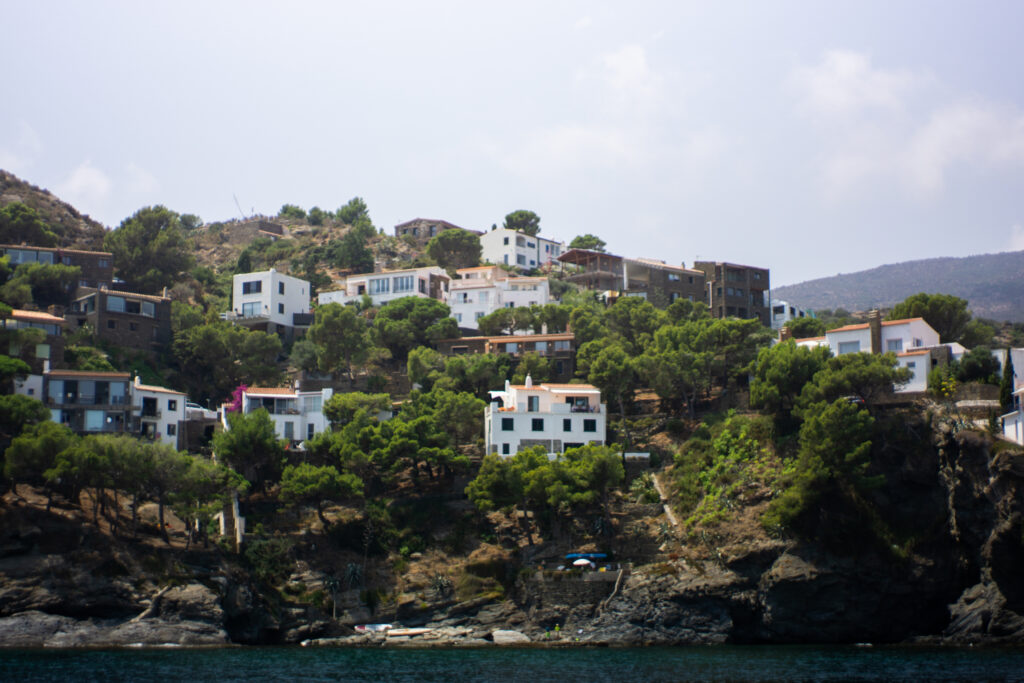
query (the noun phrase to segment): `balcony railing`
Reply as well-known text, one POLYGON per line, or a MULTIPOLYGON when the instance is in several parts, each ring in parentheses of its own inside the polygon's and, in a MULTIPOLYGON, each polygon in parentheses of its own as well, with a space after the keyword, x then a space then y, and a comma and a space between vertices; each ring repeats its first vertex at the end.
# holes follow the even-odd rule
POLYGON ((98 397, 94 395, 74 394, 69 394, 62 396, 47 396, 47 403, 50 405, 76 405, 99 406, 114 406, 121 408, 130 409, 125 396, 116 396, 98 397))

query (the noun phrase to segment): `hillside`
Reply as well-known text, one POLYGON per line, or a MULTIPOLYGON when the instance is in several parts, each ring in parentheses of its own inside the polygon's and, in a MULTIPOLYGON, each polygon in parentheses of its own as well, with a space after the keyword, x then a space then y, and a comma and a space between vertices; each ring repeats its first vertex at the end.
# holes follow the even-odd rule
POLYGON ((0 207, 15 202, 20 202, 34 209, 43 221, 49 225, 60 238, 60 246, 91 250, 102 249, 104 226, 87 215, 82 214, 72 206, 62 201, 50 192, 29 183, 0 168, 0 207))
POLYGON ((976 316, 997 320, 1024 322, 1024 251, 961 257, 936 258, 885 265, 869 270, 823 278, 773 289, 772 297, 793 302, 799 306, 815 309, 830 309, 842 307, 851 311, 890 306, 918 292, 951 294, 968 300, 970 308, 976 316))

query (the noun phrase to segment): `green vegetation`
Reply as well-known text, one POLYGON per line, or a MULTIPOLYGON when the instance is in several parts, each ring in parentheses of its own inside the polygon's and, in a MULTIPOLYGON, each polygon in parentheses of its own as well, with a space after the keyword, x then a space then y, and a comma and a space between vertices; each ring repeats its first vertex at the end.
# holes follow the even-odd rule
POLYGON ((442 230, 427 243, 426 253, 442 267, 450 271, 479 265, 482 248, 478 237, 468 231, 456 229, 442 230))
POLYGON ((118 228, 108 233, 104 239, 104 247, 114 255, 115 274, 145 292, 158 293, 162 288, 172 286, 183 273, 191 269, 194 263, 194 258, 185 241, 178 214, 162 206, 154 206, 141 209, 121 223, 118 228))
POLYGON ((601 252, 605 252, 606 242, 593 234, 588 233, 586 234, 577 236, 567 245, 571 248, 584 249, 601 252))
POLYGON ((504 221, 503 228, 512 230, 523 233, 528 235, 535 236, 540 232, 540 217, 532 211, 526 210, 516 210, 506 215, 504 221))

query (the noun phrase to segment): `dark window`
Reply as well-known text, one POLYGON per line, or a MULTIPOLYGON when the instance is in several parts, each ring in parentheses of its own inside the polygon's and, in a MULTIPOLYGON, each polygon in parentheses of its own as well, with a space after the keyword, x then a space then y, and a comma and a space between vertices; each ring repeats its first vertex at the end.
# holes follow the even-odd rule
POLYGON ((307 426, 307 440, 312 440, 315 435, 315 424, 309 423, 307 426))
POLYGON ((509 243, 509 239, 507 236, 503 238, 503 243, 504 245, 508 245, 509 243))
POLYGON ((544 418, 532 418, 532 431, 536 432, 540 431, 544 431, 544 418))
POLYGON ((243 294, 247 294, 260 293, 262 290, 262 281, 252 281, 250 282, 243 282, 242 291, 243 294))
POLYGON ((116 329, 117 325, 116 321, 114 320, 108 320, 107 323, 107 327, 110 329, 116 329))
POLYGON ((510 445, 507 443, 503 443, 502 446, 502 454, 505 455, 509 455, 510 453, 510 445))
POLYGON ((572 431, 572 427, 571 420, 572 419, 567 418, 563 419, 563 431, 567 432, 572 431))
POLYGON ((583 424, 583 432, 596 432, 596 419, 584 419, 583 424))
POLYGON ((279 314, 284 314, 284 305, 283 303, 279 303, 278 306, 278 310, 279 314))
POLYGON ((174 424, 171 424, 167 425, 167 435, 170 436, 175 436, 176 434, 176 425, 174 424))
POLYGON ((281 295, 285 294, 285 283, 283 282, 279 282, 279 285, 278 290, 281 295))
POLYGON ((137 323, 131 322, 130 321, 129 326, 131 331, 137 331, 138 327, 137 323))
POLYGON ((528 412, 537 412, 539 409, 539 396, 528 396, 527 408, 528 412))
POLYGON ((503 431, 514 431, 514 418, 509 418, 505 417, 507 418, 503 418, 501 423, 503 431))
POLYGON ((177 407, 177 401, 172 399, 168 401, 168 410, 171 411, 175 411, 177 407))

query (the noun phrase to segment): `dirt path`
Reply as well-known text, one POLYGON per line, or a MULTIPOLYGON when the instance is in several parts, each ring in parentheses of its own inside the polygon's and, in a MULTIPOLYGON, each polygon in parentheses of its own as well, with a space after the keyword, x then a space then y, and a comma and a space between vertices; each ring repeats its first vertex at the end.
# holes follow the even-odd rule
POLYGON ((653 475, 654 486, 659 495, 665 514, 674 526, 679 529, 680 525, 674 513, 668 504, 666 495, 658 474, 653 475))

